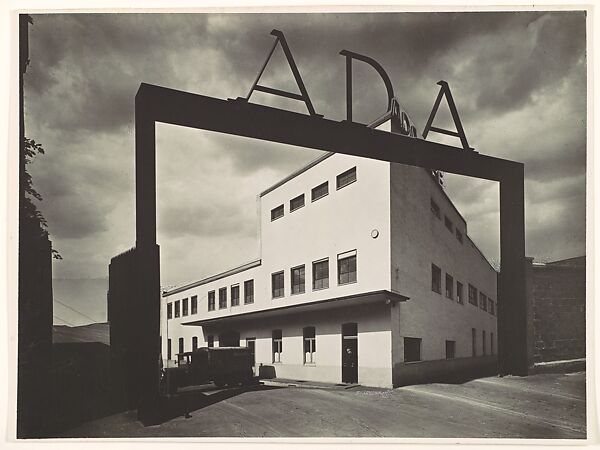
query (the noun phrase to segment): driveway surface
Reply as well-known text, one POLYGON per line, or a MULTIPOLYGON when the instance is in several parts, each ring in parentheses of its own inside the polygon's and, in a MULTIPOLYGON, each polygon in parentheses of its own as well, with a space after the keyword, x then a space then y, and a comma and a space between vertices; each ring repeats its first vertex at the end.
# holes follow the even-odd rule
POLYGON ((394 437, 417 438, 544 438, 585 439, 586 432, 585 371, 571 374, 542 374, 525 377, 483 378, 460 384, 433 384, 410 386, 387 390, 361 387, 322 389, 290 387, 259 386, 252 388, 206 391, 207 401, 202 405, 191 406, 191 417, 178 416, 159 425, 144 427, 137 421, 135 412, 125 412, 93 421, 62 434, 63 437, 394 437))

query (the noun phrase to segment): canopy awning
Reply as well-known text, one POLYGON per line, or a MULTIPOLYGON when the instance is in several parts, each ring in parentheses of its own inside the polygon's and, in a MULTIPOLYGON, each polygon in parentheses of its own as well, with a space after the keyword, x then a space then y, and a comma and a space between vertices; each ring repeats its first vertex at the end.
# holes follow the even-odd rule
POLYGON ((325 310, 380 303, 394 305, 399 302, 407 301, 410 298, 400 294, 385 290, 383 290, 340 297, 330 298, 311 302, 275 307, 235 314, 231 314, 212 318, 208 318, 182 323, 182 325, 189 326, 201 326, 229 324, 248 320, 261 319, 284 315, 325 310))

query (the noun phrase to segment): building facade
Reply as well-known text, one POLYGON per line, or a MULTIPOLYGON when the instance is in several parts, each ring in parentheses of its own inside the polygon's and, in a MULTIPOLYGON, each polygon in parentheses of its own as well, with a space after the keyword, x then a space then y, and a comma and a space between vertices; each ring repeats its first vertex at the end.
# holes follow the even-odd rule
POLYGON ((530 331, 532 335, 530 341, 530 358, 534 363, 551 361, 580 359, 586 357, 586 261, 585 256, 550 262, 534 262, 532 258, 528 258, 527 270, 530 331))
POLYGON ((467 235, 467 225, 433 175, 424 169, 329 152, 258 195, 260 253, 258 258, 236 268, 163 293, 161 309, 162 352, 165 364, 173 364, 177 353, 204 346, 248 346, 254 349, 257 375, 283 378, 387 387, 466 374, 495 365, 497 274, 467 235))

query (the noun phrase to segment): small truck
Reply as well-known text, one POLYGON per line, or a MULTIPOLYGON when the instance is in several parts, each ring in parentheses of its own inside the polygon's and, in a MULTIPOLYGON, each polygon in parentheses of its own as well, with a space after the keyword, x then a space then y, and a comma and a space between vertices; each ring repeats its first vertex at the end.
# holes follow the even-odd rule
POLYGON ((178 353, 178 367, 167 368, 163 370, 162 382, 169 393, 175 393, 179 387, 206 384, 212 382, 218 387, 226 385, 250 384, 253 379, 253 362, 254 358, 251 349, 246 347, 203 347, 190 352, 178 353))

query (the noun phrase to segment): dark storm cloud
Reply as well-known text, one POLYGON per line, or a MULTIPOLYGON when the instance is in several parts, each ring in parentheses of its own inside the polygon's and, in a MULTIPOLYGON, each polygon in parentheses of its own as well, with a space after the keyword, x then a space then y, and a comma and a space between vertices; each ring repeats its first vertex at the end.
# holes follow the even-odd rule
POLYGON ((217 238, 224 236, 253 236, 255 229, 253 223, 248 221, 242 210, 235 203, 229 204, 197 204, 191 205, 187 203, 183 205, 170 205, 161 209, 160 232, 172 238, 176 238, 188 236, 210 236, 217 238))
MULTIPOLYGON (((524 161, 526 169, 528 253, 534 256, 561 255, 585 248, 584 227, 575 220, 556 219, 546 211, 580 217, 584 209, 586 61, 585 48, 585 12, 480 13, 324 14, 75 14, 35 15, 30 34, 30 66, 26 75, 27 132, 46 145, 47 154, 41 157, 33 179, 45 198, 41 205, 57 243, 63 245, 69 276, 77 276, 77 270, 103 270, 103 262, 129 245, 133 210, 133 98, 141 81, 223 98, 245 96, 274 40, 268 33, 274 28, 283 29, 316 110, 335 121, 345 117, 345 60, 339 53, 343 48, 374 57, 392 78, 396 95, 421 131, 439 89, 435 82, 444 78, 450 85, 471 144, 484 154, 524 161), (569 241, 562 242, 561 232, 569 234, 569 241)), ((162 140, 159 126, 157 148, 172 164, 163 173, 160 227, 170 245, 182 237, 186 241, 199 230, 239 242, 251 235, 256 218, 253 204, 242 211, 233 204, 240 200, 227 186, 255 193, 317 155, 305 150, 286 149, 248 139, 170 133, 162 140), (199 173, 216 175, 206 181, 199 173), (225 187, 207 190, 210 183, 225 187)), ((466 219, 472 220, 469 233, 490 226, 498 192, 476 180, 461 179, 456 188, 450 181, 447 189, 466 219)), ((385 109, 385 89, 377 74, 364 63, 355 62, 354 111, 356 120, 368 122, 385 109)), ((278 49, 263 78, 264 84, 297 91, 286 62, 278 49)), ((301 102, 285 101, 259 93, 251 100, 306 113, 301 102)), ((495 252, 487 232, 478 234, 480 248, 495 252)), ((444 111, 438 125, 452 126, 444 111)))

